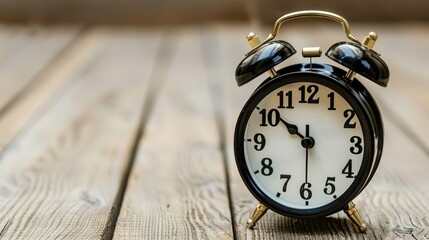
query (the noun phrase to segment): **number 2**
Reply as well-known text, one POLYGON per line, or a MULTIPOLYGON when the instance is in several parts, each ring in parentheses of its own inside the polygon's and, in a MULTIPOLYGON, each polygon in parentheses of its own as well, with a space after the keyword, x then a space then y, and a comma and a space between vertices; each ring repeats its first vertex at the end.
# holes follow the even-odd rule
POLYGON ((351 123, 351 122, 355 115, 355 113, 352 109, 348 109, 344 111, 344 117, 347 118, 346 122, 344 124, 344 128, 356 128, 356 121, 355 123, 351 123))

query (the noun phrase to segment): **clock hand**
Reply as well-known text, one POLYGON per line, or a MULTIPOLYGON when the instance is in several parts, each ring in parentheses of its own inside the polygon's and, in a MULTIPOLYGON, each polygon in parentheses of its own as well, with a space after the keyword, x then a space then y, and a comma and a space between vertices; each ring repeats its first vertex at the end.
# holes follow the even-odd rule
POLYGON ((308 156, 309 146, 310 145, 306 144, 306 141, 309 137, 309 126, 307 123, 306 128, 306 136, 302 141, 303 148, 304 146, 306 150, 306 155, 305 172, 305 183, 308 183, 308 156))
POLYGON ((287 122, 283 119, 280 117, 279 116, 280 121, 285 125, 288 131, 291 135, 297 135, 302 139, 304 139, 304 136, 300 133, 298 131, 298 127, 295 125, 291 124, 287 122))
POLYGON ((301 144, 306 150, 306 156, 305 173, 305 183, 308 183, 308 157, 309 149, 313 147, 314 145, 314 140, 312 137, 311 138, 309 133, 310 131, 310 127, 307 123, 306 128, 305 137, 302 139, 301 144))
POLYGON ((306 148, 306 157, 305 172, 305 183, 308 183, 308 154, 309 148, 306 148))

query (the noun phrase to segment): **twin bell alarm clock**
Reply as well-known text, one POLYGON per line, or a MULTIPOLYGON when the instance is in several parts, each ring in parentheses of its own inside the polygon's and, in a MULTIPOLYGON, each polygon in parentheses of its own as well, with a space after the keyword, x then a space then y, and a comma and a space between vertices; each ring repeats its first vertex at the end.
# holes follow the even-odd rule
POLYGON ((294 218, 313 218, 326 216, 343 210, 362 233, 367 228, 352 201, 368 184, 374 175, 379 164, 383 148, 383 126, 381 114, 375 101, 359 79, 355 78, 357 74, 383 87, 387 86, 389 79, 389 69, 378 53, 372 49, 377 39, 376 33, 370 32, 361 43, 351 34, 348 22, 343 17, 329 12, 319 11, 299 11, 282 16, 275 23, 271 33, 262 43, 255 34, 251 33, 246 37, 252 49, 238 65, 236 72, 236 82, 240 87, 266 72, 270 76, 253 92, 241 111, 236 124, 234 139, 234 148, 237 167, 242 179, 249 190, 259 203, 247 223, 247 228, 253 228, 257 222, 269 209, 277 213, 294 218), (341 24, 348 40, 333 44, 324 54, 329 58, 343 67, 337 67, 328 63, 313 63, 312 58, 320 57, 323 51, 318 47, 306 47, 302 49, 302 56, 309 59, 308 63, 291 65, 275 70, 276 66, 296 53, 295 47, 283 40, 274 40, 283 22, 306 17, 318 17, 336 21, 341 24))

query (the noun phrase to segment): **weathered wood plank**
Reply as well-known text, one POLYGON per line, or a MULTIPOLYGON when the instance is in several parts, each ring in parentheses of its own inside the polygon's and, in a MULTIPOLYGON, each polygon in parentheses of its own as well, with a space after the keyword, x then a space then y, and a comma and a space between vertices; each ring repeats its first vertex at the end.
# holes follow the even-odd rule
POLYGON ((73 41, 79 33, 79 27, 54 27, 48 28, 32 27, 0 26, 0 56, 1 60, 0 69, 0 130, 0 149, 3 149, 25 124, 31 122, 31 119, 46 99, 50 98, 50 93, 56 90, 55 86, 61 82, 56 78, 52 78, 46 79, 46 72, 61 70, 56 63, 62 59, 61 57, 69 46, 73 45, 73 41))
MULTIPOLYGON (((217 38, 216 51, 212 52, 217 60, 217 64, 213 65, 217 72, 223 75, 218 77, 224 86, 225 116, 227 143, 227 153, 229 164, 233 207, 238 239, 290 239, 295 238, 318 239, 350 239, 363 238, 368 239, 427 238, 429 230, 428 218, 429 210, 425 205, 428 200, 429 192, 426 170, 429 166, 428 155, 389 120, 385 118, 385 127, 386 131, 384 156, 378 172, 372 182, 355 201, 364 219, 369 224, 369 232, 365 235, 360 234, 342 212, 323 219, 301 220, 287 218, 274 213, 270 212, 260 221, 254 230, 246 230, 245 223, 257 203, 243 184, 236 169, 232 146, 233 132, 237 116, 243 105, 257 85, 255 82, 240 88, 235 86, 234 77, 234 71, 237 64, 248 49, 242 34, 242 27, 236 28, 221 28, 213 35, 217 38)), ((326 45, 325 35, 336 34, 329 30, 325 29, 314 30, 314 26, 302 26, 302 30, 296 29, 287 31, 288 36, 302 36, 302 43, 316 42, 319 40, 312 38, 308 39, 304 31, 311 28, 313 36, 321 36, 322 45, 326 45)), ((377 99, 384 98, 386 92, 391 91, 391 86, 383 91, 373 93, 377 99)), ((418 109, 428 109, 420 104, 418 109)), ((413 93, 409 90, 403 97, 413 93)), ((380 104, 383 112, 385 104, 380 104)))
POLYGON ((0 28, 0 109, 2 109, 21 91, 35 79, 37 74, 61 52, 73 39, 79 32, 79 27, 26 27, 2 25, 0 28))
POLYGON ((59 94, 42 116, 16 138, 2 154, 0 160, 0 226, 5 226, 1 236, 5 239, 96 239, 101 237, 120 186, 123 173, 128 166, 132 147, 140 121, 146 86, 154 64, 152 60, 157 53, 160 37, 159 32, 141 31, 137 29, 120 30, 92 29, 94 37, 77 53, 76 58, 86 59, 86 50, 91 53, 90 61, 76 62, 65 67, 72 68, 67 74, 56 76, 70 79, 73 84, 59 94))
MULTIPOLYGON (((43 110, 45 106, 49 105, 49 101, 55 98, 55 94, 60 94, 69 84, 73 78, 71 75, 74 74, 75 67, 80 64, 88 64, 94 53, 94 48, 87 47, 97 38, 96 34, 85 34, 81 35, 74 41, 53 60, 46 64, 44 68, 34 76, 30 83, 14 95, 13 101, 8 104, 6 108, 2 109, 0 119, 0 150, 8 145, 24 127, 30 127, 33 121, 37 119, 39 114, 43 114, 43 110)), ((15 91, 16 86, 10 86, 9 89, 15 91)), ((15 79, 18 81, 23 81, 22 79, 15 79)), ((40 46, 34 46, 36 49, 40 46)), ((30 79, 23 80, 29 81, 30 79)))
POLYGON ((199 35, 194 29, 189 30, 185 29, 174 35, 178 45, 171 67, 164 68, 166 81, 164 88, 160 92, 153 111, 144 130, 143 138, 139 148, 138 154, 126 193, 115 233, 114 239, 227 239, 232 238, 232 232, 225 177, 224 164, 219 146, 220 140, 213 110, 208 84, 207 66, 204 66, 199 35))

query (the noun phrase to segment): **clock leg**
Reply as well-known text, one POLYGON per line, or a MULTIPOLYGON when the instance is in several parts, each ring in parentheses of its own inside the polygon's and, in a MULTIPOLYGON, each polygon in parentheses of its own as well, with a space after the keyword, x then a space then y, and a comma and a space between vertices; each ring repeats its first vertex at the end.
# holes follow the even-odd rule
POLYGON ((363 221, 354 203, 350 201, 348 205, 344 211, 347 215, 352 221, 353 223, 357 225, 360 232, 365 233, 367 229, 367 227, 365 223, 363 221))
POLYGON ((251 218, 248 219, 247 224, 247 228, 252 229, 256 224, 263 216, 267 211, 269 209, 263 205, 264 204, 259 203, 253 213, 251 217, 251 218))

